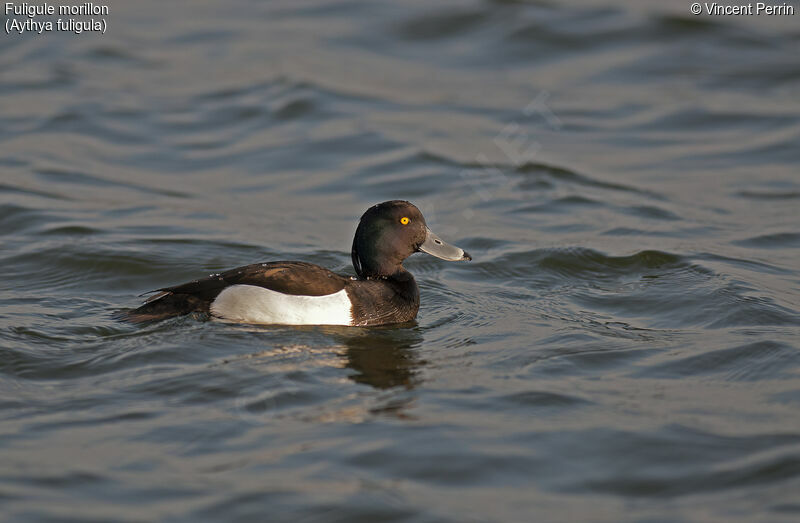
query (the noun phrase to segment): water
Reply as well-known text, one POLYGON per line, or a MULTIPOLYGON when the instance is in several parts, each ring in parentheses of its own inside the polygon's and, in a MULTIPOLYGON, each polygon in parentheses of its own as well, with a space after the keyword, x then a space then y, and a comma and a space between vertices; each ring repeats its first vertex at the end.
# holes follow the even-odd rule
POLYGON ((627 2, 216 2, 112 2, 106 34, 0 35, 0 379, 0 512, 9 521, 716 521, 796 521, 800 516, 800 177, 800 34, 796 16, 694 17, 686 4, 627 2), (256 327, 182 318, 146 326, 122 324, 111 315, 139 303, 138 293, 247 263, 285 259, 306 260, 352 275, 348 251, 358 217, 369 205, 398 197, 420 206, 435 233, 472 253, 475 261, 456 265, 418 254, 406 263, 421 285, 422 305, 416 326, 376 329, 256 327))

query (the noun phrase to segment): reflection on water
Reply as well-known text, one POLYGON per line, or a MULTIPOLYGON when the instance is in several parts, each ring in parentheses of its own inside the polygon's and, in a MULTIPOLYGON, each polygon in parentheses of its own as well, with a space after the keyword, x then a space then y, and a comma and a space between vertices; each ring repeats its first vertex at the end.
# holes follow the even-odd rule
MULTIPOLYGON (((300 344, 271 346, 261 351, 223 360, 222 365, 247 365, 249 369, 260 368, 264 373, 261 380, 253 380, 254 387, 235 399, 235 412, 240 417, 254 423, 264 424, 274 418, 307 418, 309 406, 316 400, 310 383, 305 379, 309 370, 353 369, 346 377, 354 382, 387 392, 371 400, 365 399, 363 392, 353 392, 326 403, 322 409, 313 409, 309 420, 333 422, 338 421, 360 422, 375 414, 405 417, 407 408, 415 399, 410 391, 419 383, 421 367, 424 363, 413 350, 423 342, 422 334, 415 328, 392 327, 371 329, 353 329, 330 326, 299 328, 311 333, 318 331, 336 342, 332 345, 304 345, 300 344)), ((237 329, 257 334, 275 328, 242 326, 237 329)), ((319 393, 324 395, 325 391, 320 388, 319 393)))
POLYGON ((550 2, 373 1, 151 2, 111 2, 106 35, 0 35, 0 438, 0 495, 5 519, 19 521, 116 519, 330 521, 488 521, 567 520, 772 521, 797 520, 800 303, 798 199, 800 121, 797 16, 712 17, 688 13, 688 4, 589 0, 550 2), (299 259, 352 275, 349 251, 358 218, 368 205, 397 197, 413 200, 439 234, 473 253, 473 263, 456 266, 418 255, 405 262, 421 287, 421 310, 415 324, 379 329, 252 327, 188 317, 142 326, 117 322, 111 312, 136 305, 141 292, 253 262, 299 259))
POLYGON ((347 359, 346 366, 357 372, 348 377, 357 383, 369 385, 377 389, 388 389, 396 387, 411 389, 420 381, 420 369, 424 364, 413 350, 424 342, 422 335, 414 328, 373 329, 353 335, 345 334, 339 339, 347 348, 345 355, 347 359))

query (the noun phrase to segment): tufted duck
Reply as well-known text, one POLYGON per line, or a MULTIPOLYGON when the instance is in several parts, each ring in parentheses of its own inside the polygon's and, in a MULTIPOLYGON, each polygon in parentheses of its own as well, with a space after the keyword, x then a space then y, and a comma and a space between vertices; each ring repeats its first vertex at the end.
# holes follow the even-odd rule
POLYGON ((282 261, 249 265, 179 285, 160 289, 141 306, 127 313, 127 318, 133 321, 149 321, 198 312, 233 322, 262 324, 371 326, 407 322, 415 319, 419 306, 419 291, 413 276, 402 266, 402 262, 413 253, 421 251, 448 261, 471 260, 471 256, 460 248, 445 243, 429 229, 420 211, 409 202, 396 200, 378 204, 367 210, 361 218, 355 234, 351 254, 357 277, 340 276, 318 265, 295 261, 282 261))

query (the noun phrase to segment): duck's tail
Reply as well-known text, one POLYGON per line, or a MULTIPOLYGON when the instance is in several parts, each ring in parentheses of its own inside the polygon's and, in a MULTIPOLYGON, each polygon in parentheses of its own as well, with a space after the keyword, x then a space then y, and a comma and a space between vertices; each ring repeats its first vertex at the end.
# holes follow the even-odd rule
POLYGON ((196 312, 209 314, 209 302, 191 294, 174 293, 170 291, 162 291, 147 300, 144 304, 137 308, 124 310, 115 313, 114 317, 119 320, 128 321, 136 323, 147 323, 184 315, 196 312))

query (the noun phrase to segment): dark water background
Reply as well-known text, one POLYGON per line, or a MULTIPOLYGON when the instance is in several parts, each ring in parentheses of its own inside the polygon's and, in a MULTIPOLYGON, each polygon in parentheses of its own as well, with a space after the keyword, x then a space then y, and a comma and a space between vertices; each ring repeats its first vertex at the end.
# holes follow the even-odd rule
POLYGON ((111 2, 106 34, 0 35, 0 512, 7 521, 728 521, 797 521, 800 516, 800 5, 793 16, 694 17, 685 2, 201 1, 155 2, 111 2), (112 312, 139 304, 138 293, 251 262, 298 258, 350 274, 349 247, 358 217, 371 203, 407 198, 423 209, 434 232, 474 254, 472 264, 450 264, 418 254, 406 263, 421 285, 422 305, 416 327, 379 329, 251 327, 184 318, 143 327, 116 322, 112 312))

